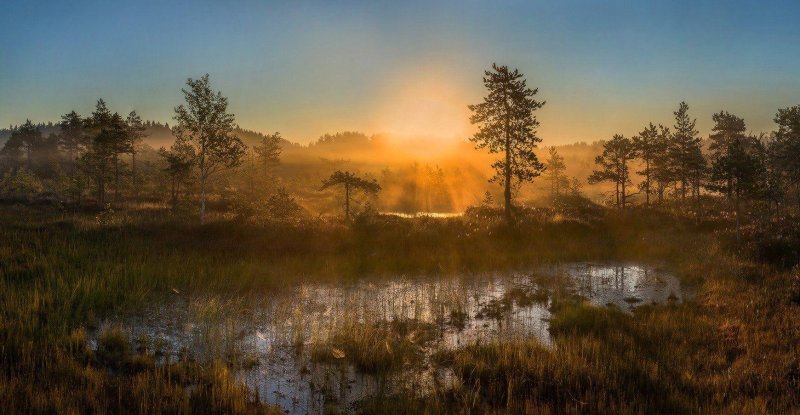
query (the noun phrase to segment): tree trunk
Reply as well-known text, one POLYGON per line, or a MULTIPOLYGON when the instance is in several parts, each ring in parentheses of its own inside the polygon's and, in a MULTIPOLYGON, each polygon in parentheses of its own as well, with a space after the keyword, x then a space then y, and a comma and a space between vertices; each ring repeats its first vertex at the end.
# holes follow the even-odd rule
POLYGON ((115 174, 114 181, 114 199, 115 205, 117 201, 118 203, 119 191, 119 160, 115 158, 114 165, 115 174))
POLYGON ((98 179, 98 199, 101 207, 105 208, 105 194, 104 179, 102 173, 98 179))
POLYGON ((133 196, 135 202, 138 197, 138 194, 136 164, 136 154, 135 150, 134 150, 131 155, 132 180, 133 192, 133 196))
POLYGON ((205 223, 206 201, 206 178, 201 176, 201 184, 200 182, 201 190, 201 198, 200 217, 200 221, 201 225, 205 223))
POLYGON ((170 196, 171 205, 171 209, 174 213, 176 204, 175 201, 175 179, 173 176, 171 179, 170 196))
POLYGON ((626 207, 626 185, 628 176, 627 169, 627 160, 623 156, 622 160, 621 179, 621 195, 622 209, 624 210, 626 207))
POLYGON ((350 217, 350 187, 349 183, 345 183, 345 205, 346 221, 348 221, 349 223, 350 217))
POLYGON ((512 173, 511 162, 511 145, 510 118, 511 118, 509 105, 506 96, 506 92, 504 89, 504 103, 505 117, 504 121, 505 125, 504 131, 505 135, 505 167, 504 171, 505 185, 504 191, 505 211, 505 215, 506 221, 509 226, 513 224, 511 192, 511 177, 512 173))
POLYGON ((738 189, 738 187, 735 192, 735 205, 736 227, 736 238, 738 244, 740 241, 740 193, 738 189))
POLYGON ((699 171, 696 175, 694 187, 695 199, 695 203, 696 215, 698 222, 702 218, 702 214, 700 202, 700 176, 699 171))
POLYGON ((651 186, 650 181, 650 169, 649 160, 645 160, 646 166, 645 165, 646 173, 645 189, 646 201, 646 207, 648 207, 649 209, 650 201, 650 190, 651 186))
POLYGON ((513 224, 511 193, 511 162, 510 135, 508 129, 508 122, 506 122, 507 127, 506 129, 505 152, 506 163, 505 164, 505 187, 504 191, 505 211, 505 216, 507 224, 509 225, 513 224))
POLYGON ((681 198, 682 202, 685 201, 686 195, 686 188, 687 180, 685 176, 681 178, 681 198))

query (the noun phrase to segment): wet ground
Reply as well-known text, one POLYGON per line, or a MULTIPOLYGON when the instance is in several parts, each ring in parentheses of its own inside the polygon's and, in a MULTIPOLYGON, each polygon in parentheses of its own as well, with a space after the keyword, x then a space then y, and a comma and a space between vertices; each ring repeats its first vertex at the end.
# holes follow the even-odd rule
POLYGON ((429 360, 436 351, 461 347, 468 344, 519 338, 535 338, 546 345, 550 344, 548 309, 554 295, 577 295, 598 306, 613 306, 628 311, 642 304, 684 300, 678 279, 663 270, 634 264, 572 263, 510 274, 494 274, 467 277, 417 278, 404 277, 388 280, 356 282, 348 285, 304 284, 270 295, 246 298, 190 297, 177 294, 170 300, 150 306, 134 315, 117 316, 106 323, 124 325, 134 340, 145 341, 166 360, 189 354, 199 359, 218 356, 237 361, 239 378, 258 393, 259 399, 278 405, 293 414, 322 413, 326 404, 347 411, 365 397, 400 390, 423 394, 435 385, 446 385, 453 380, 446 371, 437 367, 429 360), (420 360, 392 372, 378 375, 361 372, 348 363, 344 352, 336 348, 325 349, 333 359, 313 359, 313 350, 354 325, 380 325, 389 322, 412 322, 418 327, 426 327, 427 340, 418 342, 420 360))

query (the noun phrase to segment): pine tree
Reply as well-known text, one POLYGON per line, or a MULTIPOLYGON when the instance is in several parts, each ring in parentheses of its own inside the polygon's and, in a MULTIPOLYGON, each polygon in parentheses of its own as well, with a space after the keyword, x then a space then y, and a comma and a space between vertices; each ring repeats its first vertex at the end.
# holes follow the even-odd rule
POLYGON ((712 118, 715 124, 709 137, 710 141, 709 149, 711 153, 712 170, 714 183, 712 187, 719 190, 720 188, 726 194, 728 201, 732 203, 735 175, 733 170, 726 172, 720 168, 723 164, 732 168, 736 167, 728 162, 735 156, 729 153, 734 149, 738 149, 740 142, 744 140, 746 130, 746 126, 743 119, 724 111, 720 111, 719 113, 713 114, 712 118), (718 180, 723 180, 725 184, 720 184, 718 180), (737 142, 737 146, 731 145, 737 142))
POLYGON ((141 118, 135 110, 130 112, 126 120, 127 126, 127 136, 131 158, 131 178, 134 195, 138 195, 137 171, 136 166, 136 161, 137 149, 145 135, 146 126, 143 123, 141 118))
POLYGON ((73 111, 61 116, 62 121, 59 124, 60 132, 59 136, 61 149, 66 153, 68 162, 70 175, 74 177, 77 157, 85 149, 88 144, 88 138, 86 132, 85 124, 80 115, 73 111))
POLYGON ((783 174, 778 158, 778 150, 775 139, 768 139, 767 135, 762 133, 758 139, 759 145, 757 149, 757 155, 764 170, 759 186, 761 198, 767 202, 768 215, 772 215, 772 205, 775 204, 775 213, 780 216, 780 207, 786 196, 787 187, 786 182, 786 178, 783 174))
POLYGON ((381 186, 374 180, 369 180, 359 177, 354 173, 347 171, 342 171, 336 170, 329 178, 324 181, 320 190, 324 190, 333 186, 343 185, 345 200, 344 204, 345 214, 345 218, 349 221, 351 213, 351 198, 354 192, 358 190, 371 195, 375 195, 381 190, 381 186))
POLYGON ((29 118, 24 124, 14 129, 11 135, 2 150, 2 155, 13 165, 17 166, 21 163, 21 159, 24 154, 26 166, 28 170, 32 171, 34 166, 34 159, 39 147, 43 144, 43 136, 38 126, 33 124, 29 118))
POLYGON ((559 155, 555 147, 550 147, 548 150, 548 157, 545 161, 544 165, 546 178, 550 183, 551 199, 556 200, 561 194, 563 189, 566 189, 569 185, 569 180, 565 173, 566 167, 563 156, 559 155))
POLYGON ((699 187, 705 167, 705 161, 701 149, 701 141, 695 128, 696 120, 690 118, 688 113, 689 107, 685 102, 681 102, 677 111, 674 112, 675 118, 674 130, 668 151, 675 180, 680 185, 681 201, 686 199, 687 187, 691 186, 691 190, 695 196, 699 198, 699 187))
POLYGON ((81 166, 88 176, 94 179, 97 187, 98 201, 101 206, 105 206, 107 182, 111 179, 115 179, 115 193, 118 187, 119 167, 119 155, 125 151, 128 134, 127 126, 124 119, 117 113, 111 113, 102 99, 97 102, 95 110, 86 121, 87 128, 90 133, 91 141, 88 149, 81 157, 81 166))
POLYGON ((169 151, 163 147, 159 149, 159 154, 165 162, 166 166, 163 170, 167 173, 170 179, 170 198, 173 212, 176 210, 179 199, 181 184, 186 182, 191 172, 193 165, 193 160, 187 156, 187 151, 169 151))
POLYGON ((633 137, 633 142, 639 156, 644 164, 644 169, 636 173, 644 176, 644 181, 640 183, 639 187, 645 194, 645 206, 650 207, 650 198, 656 180, 655 167, 657 163, 657 159, 663 152, 663 145, 661 140, 659 140, 659 132, 657 128, 654 124, 650 123, 646 128, 640 132, 638 136, 633 137))
POLYGON ((282 151, 280 144, 281 144, 282 138, 279 132, 275 132, 274 134, 267 135, 263 135, 260 140, 259 145, 252 147, 255 153, 259 163, 262 167, 264 176, 268 175, 270 166, 272 166, 279 163, 281 151, 282 151))
POLYGON ((629 163, 637 157, 638 153, 637 149, 632 140, 616 133, 613 138, 602 145, 604 149, 602 154, 596 157, 595 162, 602 169, 593 171, 589 179, 589 183, 593 184, 605 181, 610 181, 615 183, 615 206, 625 209, 627 205, 627 186, 631 184, 629 163))
POLYGON ((794 186, 797 194, 797 202, 800 207, 800 105, 783 109, 779 109, 774 119, 778 125, 778 129, 774 134, 773 151, 775 163, 785 181, 786 186, 794 186))
POLYGON ((714 160, 711 177, 712 189, 732 196, 736 220, 736 230, 737 240, 739 239, 741 210, 740 205, 743 197, 751 197, 759 191, 758 184, 765 171, 758 154, 760 145, 759 141, 754 137, 742 134, 728 138, 724 150, 717 146, 718 154, 714 160))
POLYGON ((658 197, 658 203, 661 204, 664 202, 664 195, 667 188, 674 183, 675 177, 670 156, 669 149, 672 138, 671 132, 669 128, 659 124, 658 131, 654 145, 655 149, 655 155, 653 158, 651 168, 652 179, 654 180, 658 197))
POLYGON ((513 223, 512 186, 515 180, 519 184, 531 181, 540 175, 544 168, 533 151, 541 140, 535 133, 539 123, 533 113, 544 105, 545 101, 538 101, 533 98, 539 90, 528 88, 523 75, 517 70, 510 71, 507 66, 492 64, 492 70, 485 71, 483 82, 488 92, 482 103, 468 106, 472 112, 471 123, 479 125, 479 131, 469 139, 475 143, 477 148, 487 148, 490 153, 502 153, 504 157, 491 164, 496 173, 492 180, 500 183, 504 188, 505 215, 507 223, 513 223))

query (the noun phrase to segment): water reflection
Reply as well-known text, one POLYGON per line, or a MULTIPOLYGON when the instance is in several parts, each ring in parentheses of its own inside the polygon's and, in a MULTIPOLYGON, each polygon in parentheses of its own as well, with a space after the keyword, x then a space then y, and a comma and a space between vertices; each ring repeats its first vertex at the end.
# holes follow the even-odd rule
POLYGON ((680 285, 675 277, 663 271, 635 264, 604 264, 578 263, 552 266, 532 272, 457 278, 399 278, 388 280, 359 282, 350 285, 304 284, 287 291, 257 298, 190 298, 178 296, 168 303, 153 304, 139 314, 114 318, 129 328, 133 338, 148 338, 167 360, 186 352, 200 359, 216 356, 235 356, 249 364, 242 365, 237 375, 265 401, 279 405, 290 413, 323 413, 325 406, 334 403, 340 409, 349 410, 361 399, 395 389, 423 395, 435 384, 446 385, 453 380, 446 371, 437 368, 429 361, 435 351, 460 347, 469 344, 517 338, 535 338, 547 345, 551 342, 548 330, 549 306, 553 293, 559 290, 579 295, 598 306, 613 305, 628 311, 641 304, 683 300, 680 285), (379 376, 360 374, 350 365, 314 361, 311 356, 313 348, 328 341, 342 328, 393 321, 412 321, 430 328, 436 334, 433 340, 420 344, 422 360, 406 369, 379 376))

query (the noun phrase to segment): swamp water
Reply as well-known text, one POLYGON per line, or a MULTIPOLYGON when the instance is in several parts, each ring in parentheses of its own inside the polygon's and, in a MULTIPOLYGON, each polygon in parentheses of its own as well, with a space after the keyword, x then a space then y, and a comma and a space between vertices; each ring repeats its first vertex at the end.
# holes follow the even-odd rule
POLYGON ((362 399, 401 391, 422 396, 435 388, 447 387, 457 381, 450 373, 432 362, 436 352, 472 344, 519 338, 535 338, 546 345, 550 344, 548 308, 553 296, 577 295, 598 306, 615 306, 627 312, 642 304, 684 300, 678 279, 665 271, 633 264, 607 264, 577 263, 545 267, 529 273, 489 274, 471 277, 413 278, 403 277, 356 282, 346 285, 307 283, 256 298, 189 297, 177 294, 170 300, 149 306, 135 314, 111 318, 106 324, 124 326, 134 340, 145 339, 151 349, 174 361, 180 355, 190 355, 197 359, 219 356, 238 362, 237 377, 259 395, 258 399, 278 405, 291 414, 320 414, 331 405, 347 413, 362 399), (392 361, 392 370, 382 370, 381 361, 371 362, 368 357, 376 355, 392 361))

